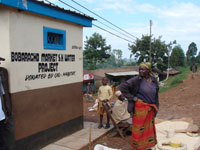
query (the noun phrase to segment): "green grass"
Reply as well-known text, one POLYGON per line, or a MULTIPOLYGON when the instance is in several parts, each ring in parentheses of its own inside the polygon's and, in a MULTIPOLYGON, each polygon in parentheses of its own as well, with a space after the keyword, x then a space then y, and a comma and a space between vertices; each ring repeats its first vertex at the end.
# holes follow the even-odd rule
POLYGON ((179 67, 175 68, 175 69, 181 72, 177 75, 169 77, 168 81, 165 81, 164 84, 166 84, 162 87, 161 87, 159 91, 160 93, 172 88, 180 84, 180 83, 184 83, 183 82, 187 77, 187 76, 190 71, 190 70, 189 66, 184 66, 186 67, 179 67))

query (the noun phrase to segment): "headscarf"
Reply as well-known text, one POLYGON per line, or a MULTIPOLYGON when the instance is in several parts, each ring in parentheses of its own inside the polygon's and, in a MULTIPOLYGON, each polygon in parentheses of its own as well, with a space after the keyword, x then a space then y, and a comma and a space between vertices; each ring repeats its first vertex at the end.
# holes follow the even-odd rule
POLYGON ((152 67, 150 66, 152 66, 150 62, 143 62, 139 65, 142 66, 146 67, 149 71, 150 73, 152 71, 152 67))

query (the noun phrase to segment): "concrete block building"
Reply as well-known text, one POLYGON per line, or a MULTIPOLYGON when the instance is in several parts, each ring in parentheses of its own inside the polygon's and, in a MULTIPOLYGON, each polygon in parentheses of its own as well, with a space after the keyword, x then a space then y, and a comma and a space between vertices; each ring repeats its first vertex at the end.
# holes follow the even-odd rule
POLYGON ((83 53, 82 49, 83 37, 83 27, 91 27, 93 18, 73 11, 63 9, 59 7, 36 0, 0 0, 0 55, 7 60, 0 65, 8 69, 9 75, 9 83, 13 110, 15 143, 17 150, 27 150, 36 149, 71 133, 83 128, 83 103, 82 99, 83 67, 83 53))

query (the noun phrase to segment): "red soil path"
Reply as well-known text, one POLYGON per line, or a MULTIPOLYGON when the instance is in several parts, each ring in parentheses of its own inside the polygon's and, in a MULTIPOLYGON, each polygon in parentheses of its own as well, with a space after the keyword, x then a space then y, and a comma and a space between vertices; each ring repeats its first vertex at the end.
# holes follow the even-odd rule
MULTIPOLYGON (((195 121, 193 122, 200 127, 200 72, 196 74, 196 75, 193 80, 191 73, 189 74, 187 79, 182 83, 175 87, 164 92, 159 94, 160 107, 158 113, 157 118, 165 120, 177 119, 182 118, 191 118, 195 121)), ((107 147, 120 148, 124 150, 129 150, 132 148, 125 142, 119 137, 113 137, 114 133, 112 132, 95 142, 93 145, 94 147, 97 143, 101 144, 109 146, 107 147)), ((90 112, 88 111, 88 107, 93 105, 93 103, 89 103, 86 99, 82 99, 84 100, 84 120, 87 121, 95 122, 99 122, 99 117, 95 111, 94 112, 90 112)), ((130 140, 130 136, 125 138, 129 141, 130 140)), ((112 101, 116 101, 114 96, 112 101)), ((84 150, 88 150, 88 148, 84 148, 86 149, 81 149, 84 150)))

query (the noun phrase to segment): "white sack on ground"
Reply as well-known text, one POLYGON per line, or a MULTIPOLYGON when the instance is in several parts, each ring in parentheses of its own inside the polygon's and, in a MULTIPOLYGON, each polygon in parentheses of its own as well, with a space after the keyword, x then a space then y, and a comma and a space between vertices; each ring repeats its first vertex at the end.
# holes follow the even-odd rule
POLYGON ((97 144, 94 148, 94 150, 122 150, 120 149, 115 149, 104 146, 103 145, 97 144))
POLYGON ((194 150, 200 150, 200 137, 199 139, 195 145, 194 148, 194 150))
MULTIPOLYGON (((177 140, 187 145, 187 150, 195 150, 195 145, 197 144, 200 137, 200 136, 194 137, 187 135, 189 134, 183 133, 174 133, 173 137, 167 138, 167 131, 174 130, 172 131, 179 130, 183 130, 188 128, 189 124, 188 122, 180 121, 163 121, 163 122, 156 124, 156 129, 157 139, 158 143, 161 143, 167 140, 177 140)), ((161 150, 157 148, 156 148, 156 150, 161 150)), ((172 149, 174 149, 173 147, 172 149)))

